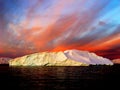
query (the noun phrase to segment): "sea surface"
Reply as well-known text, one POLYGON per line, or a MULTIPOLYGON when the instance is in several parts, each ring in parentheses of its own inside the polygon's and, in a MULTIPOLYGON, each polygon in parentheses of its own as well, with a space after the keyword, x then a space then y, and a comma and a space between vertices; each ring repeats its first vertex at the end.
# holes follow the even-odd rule
POLYGON ((76 66, 70 67, 72 66, 60 67, 53 67, 55 66, 49 67, 11 67, 8 65, 0 65, 0 90, 78 90, 85 89, 89 90, 94 89, 103 89, 103 90, 107 88, 107 90, 112 88, 115 90, 116 88, 120 89, 120 65, 116 65, 118 64, 111 66, 98 65, 100 66, 76 66))

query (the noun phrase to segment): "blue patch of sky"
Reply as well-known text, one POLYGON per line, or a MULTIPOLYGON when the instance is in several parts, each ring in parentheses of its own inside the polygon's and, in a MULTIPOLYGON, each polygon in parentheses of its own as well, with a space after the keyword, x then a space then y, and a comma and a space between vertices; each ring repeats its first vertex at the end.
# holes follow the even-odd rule
MULTIPOLYGON (((120 15, 119 10, 120 12, 120 8, 119 4, 120 6, 120 2, 117 1, 119 0, 113 0, 108 4, 107 5, 104 9, 102 9, 100 13, 101 15, 101 16, 96 18, 96 19, 91 26, 92 27, 96 27, 97 29, 92 31, 95 31, 91 33, 96 34, 99 32, 105 32, 105 33, 104 37, 106 34, 106 36, 110 35, 115 32, 117 27, 119 26, 120 22, 120 15), (97 22, 101 22, 99 21, 103 21, 106 25, 101 26, 99 27, 97 22), (100 28, 101 27, 103 28, 100 28)), ((88 30, 88 31, 84 33, 81 37, 84 37, 90 33, 92 32, 88 30)))

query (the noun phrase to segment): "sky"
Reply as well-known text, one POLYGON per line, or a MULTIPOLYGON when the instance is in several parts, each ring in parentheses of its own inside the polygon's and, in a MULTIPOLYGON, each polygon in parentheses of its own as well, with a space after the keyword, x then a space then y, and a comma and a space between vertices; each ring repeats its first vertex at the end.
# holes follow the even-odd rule
POLYGON ((50 51, 63 51, 69 49, 73 49, 84 50, 96 53, 96 54, 107 58, 112 59, 120 58, 120 0, 0 0, 0 56, 11 57, 17 57, 28 54, 37 52, 50 51))

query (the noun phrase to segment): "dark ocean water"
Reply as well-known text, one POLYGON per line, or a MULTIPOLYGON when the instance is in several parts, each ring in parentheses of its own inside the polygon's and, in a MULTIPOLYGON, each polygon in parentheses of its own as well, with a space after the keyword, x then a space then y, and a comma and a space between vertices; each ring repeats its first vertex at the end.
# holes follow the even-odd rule
POLYGON ((106 89, 116 88, 120 88, 120 65, 106 66, 90 66, 86 67, 82 66, 78 67, 41 67, 10 67, 7 65, 0 65, 0 90, 70 90, 90 89, 103 89, 108 88, 106 89), (10 89, 7 89, 8 88, 10 89))

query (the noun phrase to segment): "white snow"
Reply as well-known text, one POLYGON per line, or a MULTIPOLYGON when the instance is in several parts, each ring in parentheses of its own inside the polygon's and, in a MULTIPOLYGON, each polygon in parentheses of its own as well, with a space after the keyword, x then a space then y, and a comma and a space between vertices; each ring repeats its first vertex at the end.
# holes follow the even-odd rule
POLYGON ((72 49, 74 50, 68 50, 64 51, 64 53, 68 59, 70 59, 84 63, 94 65, 100 65, 98 64, 105 65, 113 65, 112 61, 109 60, 109 59, 101 57, 93 53, 87 52, 89 51, 84 51, 76 50, 72 49))

